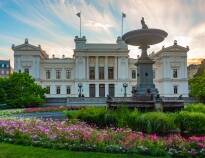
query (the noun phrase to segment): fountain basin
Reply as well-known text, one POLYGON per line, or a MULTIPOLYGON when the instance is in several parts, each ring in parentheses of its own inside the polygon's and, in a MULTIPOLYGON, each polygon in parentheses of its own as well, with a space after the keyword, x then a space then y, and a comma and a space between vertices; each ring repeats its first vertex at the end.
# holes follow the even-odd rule
POLYGON ((152 45, 162 42, 167 36, 168 35, 167 32, 164 31, 159 29, 137 29, 139 30, 135 30, 128 32, 122 36, 122 39, 128 44, 137 46, 148 45, 152 45))

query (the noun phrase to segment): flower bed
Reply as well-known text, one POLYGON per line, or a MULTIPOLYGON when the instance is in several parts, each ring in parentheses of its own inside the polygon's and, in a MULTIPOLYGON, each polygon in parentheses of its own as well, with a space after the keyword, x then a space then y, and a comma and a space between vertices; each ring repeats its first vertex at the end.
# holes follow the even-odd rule
POLYGON ((14 114, 24 113, 22 112, 25 110, 21 109, 11 109, 7 110, 0 110, 0 117, 5 117, 10 116, 14 114))
POLYGON ((78 110, 84 107, 82 106, 49 106, 45 107, 41 107, 27 108, 26 108, 22 111, 26 113, 41 112, 50 112, 57 111, 72 110, 78 110))
POLYGON ((147 135, 140 132, 136 132, 129 129, 121 128, 113 128, 99 129, 95 127, 92 127, 87 124, 83 123, 69 123, 65 121, 61 121, 43 120, 45 121, 37 120, 28 120, 0 119, 0 141, 9 142, 19 144, 38 146, 46 147, 51 148, 59 148, 72 150, 87 151, 96 151, 117 153, 122 153, 126 152, 133 153, 137 153, 155 156, 160 156, 168 154, 175 157, 182 156, 195 156, 205 157, 205 136, 197 137, 192 137, 184 138, 178 135, 167 136, 165 137, 160 137, 154 134, 147 135))

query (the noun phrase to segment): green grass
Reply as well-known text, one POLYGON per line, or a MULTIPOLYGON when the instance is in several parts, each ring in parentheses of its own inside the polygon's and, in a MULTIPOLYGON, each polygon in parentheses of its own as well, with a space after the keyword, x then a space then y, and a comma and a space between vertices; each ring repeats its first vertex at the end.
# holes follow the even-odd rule
MULTIPOLYGON (((77 152, 62 150, 46 149, 37 147, 25 146, 16 145, 10 144, 0 143, 0 158, 153 158, 155 157, 146 156, 122 154, 111 154, 105 153, 87 152, 77 152)), ((169 158, 167 157, 160 157, 163 158, 169 158)))

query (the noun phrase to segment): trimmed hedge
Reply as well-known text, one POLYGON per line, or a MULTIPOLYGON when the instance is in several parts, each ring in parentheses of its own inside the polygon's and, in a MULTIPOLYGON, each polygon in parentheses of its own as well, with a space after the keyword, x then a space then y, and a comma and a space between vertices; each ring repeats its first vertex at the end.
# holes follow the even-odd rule
MULTIPOLYGON (((184 133, 193 134, 205 134, 205 113, 196 112, 182 111, 178 113, 151 112, 142 113, 135 110, 131 110, 124 108, 114 110, 110 110, 103 107, 103 108, 90 107, 79 110, 73 111, 66 111, 66 115, 67 115, 69 119, 79 119, 88 123, 97 125, 99 127, 128 127, 134 130, 143 132, 148 133, 167 134, 171 132, 175 132, 180 131, 184 133)), ((186 108, 185 110, 191 109, 191 108, 186 108)), ((196 109, 192 108, 193 109, 198 110, 196 106, 196 109)))
POLYGON ((179 113, 176 116, 175 120, 175 124, 180 128, 181 132, 192 134, 205 134, 205 114, 198 112, 189 112, 183 111, 179 113))
POLYGON ((136 114, 131 115, 132 118, 134 116, 132 123, 130 123, 130 127, 135 130, 140 131, 147 133, 157 133, 164 134, 169 132, 172 130, 176 129, 176 127, 174 123, 174 118, 165 113, 159 112, 148 112, 140 115, 136 115, 136 114))
POLYGON ((201 103, 197 103, 199 104, 190 104, 186 105, 186 108, 185 106, 184 111, 195 112, 200 112, 205 113, 205 104, 201 103))

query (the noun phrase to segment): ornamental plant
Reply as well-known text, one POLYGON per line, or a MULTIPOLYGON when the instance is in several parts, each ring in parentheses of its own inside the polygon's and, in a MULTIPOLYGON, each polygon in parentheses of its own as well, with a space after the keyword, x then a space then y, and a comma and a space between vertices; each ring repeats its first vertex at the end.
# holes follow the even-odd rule
POLYGON ((18 73, 14 72, 14 73, 9 76, 9 77, 4 79, 0 79, 0 92, 4 93, 2 94, 1 95, 3 99, 0 99, 0 103, 3 103, 7 105, 7 107, 12 108, 22 108, 27 107, 40 106, 44 101, 44 95, 47 91, 46 89, 37 84, 33 78, 26 73, 18 73))
POLYGON ((82 122, 72 123, 65 121, 41 120, 22 119, 18 120, 14 119, 6 119, 0 118, 0 141, 10 143, 27 145, 38 146, 49 148, 64 149, 82 151, 98 151, 102 152, 123 153, 138 153, 147 155, 158 156, 164 156, 168 154, 174 157, 198 157, 200 158, 205 157, 205 136, 195 136, 184 138, 179 135, 171 135, 164 137, 159 136, 155 134, 145 134, 141 132, 132 131, 131 129, 127 128, 109 128, 99 129, 95 127, 82 122))
POLYGON ((181 132, 191 134, 205 134, 205 114, 198 112, 190 112, 182 111, 180 112, 176 115, 175 122, 177 125, 181 130, 181 132))

